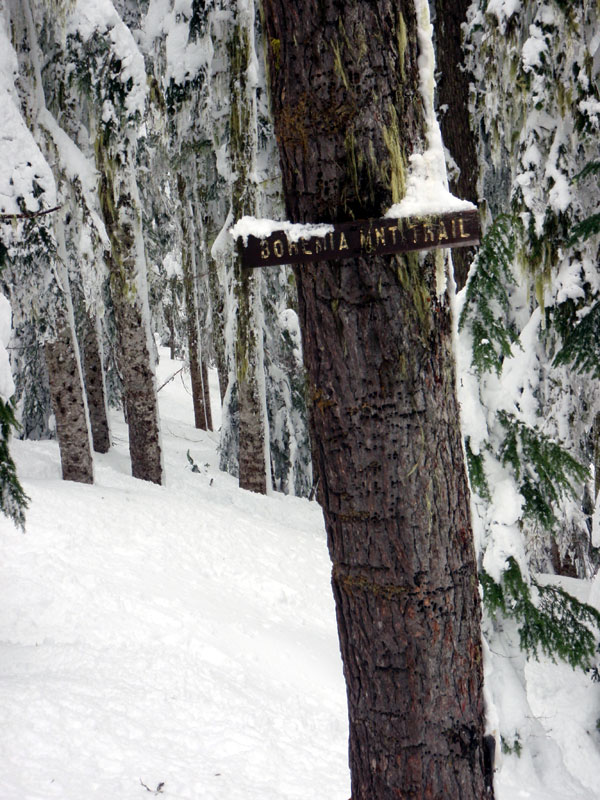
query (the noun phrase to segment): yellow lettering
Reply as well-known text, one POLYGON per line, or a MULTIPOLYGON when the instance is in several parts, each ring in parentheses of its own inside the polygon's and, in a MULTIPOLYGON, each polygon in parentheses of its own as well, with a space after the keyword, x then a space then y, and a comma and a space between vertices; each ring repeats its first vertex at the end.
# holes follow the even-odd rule
POLYGON ((449 237, 445 226, 443 222, 441 221, 439 222, 438 233, 438 243, 444 240, 448 240, 449 237))
POLYGON ((460 217, 459 222, 460 238, 469 238, 469 234, 464 231, 464 220, 460 217))
POLYGON ((411 223, 411 222, 407 220, 406 222, 406 226, 407 226, 409 230, 413 230, 413 243, 416 244, 418 243, 418 228, 419 224, 417 223, 411 223))
POLYGON ((316 238, 315 240, 315 244, 314 248, 315 250, 315 254, 321 253, 323 248, 322 240, 320 238, 316 238))
POLYGON ((425 242, 429 242, 433 243, 435 242, 434 231, 431 227, 429 223, 424 223, 423 227, 424 231, 424 238, 425 242))
POLYGON ((363 252, 371 253, 374 249, 371 235, 371 231, 366 232, 362 230, 360 232, 360 245, 363 252))
POLYGON ((283 242, 278 239, 273 242, 273 249, 274 255, 278 258, 282 258, 284 253, 283 242))
POLYGON ((381 227, 375 229, 375 247, 381 246, 385 247, 386 242, 385 241, 385 228, 381 227))
POLYGON ((268 259, 270 255, 269 245, 267 240, 262 238, 261 243, 261 258, 264 260, 268 259))
POLYGON ((307 255, 311 255, 313 254, 311 250, 309 249, 308 248, 308 241, 306 240, 302 240, 302 252, 307 255))
POLYGON ((344 233, 340 231, 340 238, 338 250, 340 251, 344 249, 349 249, 349 247, 344 233))
POLYGON ((329 233, 328 235, 327 233, 328 245, 328 249, 331 250, 335 250, 334 238, 334 234, 333 233, 329 233))
POLYGON ((455 218, 452 218, 451 221, 452 237, 455 238, 456 238, 457 235, 456 230, 456 222, 455 218))
POLYGON ((298 246, 297 242, 295 242, 288 240, 288 252, 290 256, 297 255, 298 253, 298 246))
POLYGON ((391 226, 393 227, 388 228, 388 232, 391 234, 392 238, 392 242, 395 247, 396 243, 396 238, 398 230, 399 229, 395 226, 391 226))

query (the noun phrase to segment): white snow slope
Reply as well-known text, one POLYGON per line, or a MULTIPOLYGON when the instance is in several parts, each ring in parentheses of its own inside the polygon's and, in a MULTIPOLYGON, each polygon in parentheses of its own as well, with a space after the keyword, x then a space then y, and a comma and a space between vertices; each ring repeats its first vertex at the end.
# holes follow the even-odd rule
MULTIPOLYGON (((96 485, 90 487, 62 481, 56 442, 12 442, 12 450, 31 502, 25 535, 0 517, 0 800, 144 800, 155 795, 170 800, 347 800, 350 794, 347 761, 347 716, 322 516, 318 504, 279 495, 263 497, 238 489, 236 480, 217 470, 216 435, 196 431, 185 381, 179 375, 159 392, 168 485, 162 488, 131 478, 123 420, 113 419, 114 448, 105 456, 95 456, 96 485), (193 472, 185 455, 188 449, 200 472, 193 472)), ((597 800, 600 736, 594 724, 600 713, 600 688, 584 675, 545 661, 525 665, 498 640, 488 652, 487 685, 492 725, 519 733, 522 755, 499 754, 495 800, 597 800)), ((162 354, 158 386, 181 367, 162 354)), ((573 580, 573 586, 586 600, 590 586, 573 580)))
MULTIPOLYGON (((13 441, 11 448, 31 502, 25 535, 17 532, 5 518, 0 518, 0 800, 145 800, 161 783, 164 800, 324 800, 349 798, 345 693, 330 584, 330 569, 321 512, 318 504, 279 495, 265 498, 239 489, 235 479, 218 471, 215 435, 194 430, 191 402, 178 376, 159 392, 168 486, 159 487, 130 477, 125 425, 113 422, 114 450, 95 459, 95 487, 61 481, 57 444, 13 441), (201 472, 192 472, 186 456, 187 449, 201 472)), ((182 365, 163 359, 158 373, 158 386, 182 365)))

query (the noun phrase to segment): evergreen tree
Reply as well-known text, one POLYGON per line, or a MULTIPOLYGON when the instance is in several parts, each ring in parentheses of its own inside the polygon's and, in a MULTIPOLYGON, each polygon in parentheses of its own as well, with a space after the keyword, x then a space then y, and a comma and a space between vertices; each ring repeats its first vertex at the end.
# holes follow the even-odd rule
POLYGON ((102 218, 110 244, 106 257, 110 279, 110 288, 118 341, 118 367, 123 386, 125 411, 129 430, 129 444, 133 475, 157 483, 162 481, 161 451, 154 369, 155 351, 148 304, 146 260, 142 231, 142 208, 136 179, 138 131, 146 110, 147 86, 144 61, 131 35, 109 0, 104 0, 102 18, 87 19, 83 3, 76 4, 67 24, 67 56, 73 67, 69 74, 69 89, 87 110, 88 116, 84 123, 100 177, 99 200, 102 218))
MULTIPOLYGON (((74 332, 69 282, 65 262, 64 234, 62 217, 57 213, 41 217, 28 215, 25 197, 16 197, 23 216, 22 233, 7 251, 10 268, 5 270, 14 307, 18 310, 21 323, 35 321, 35 333, 39 343, 43 346, 49 381, 49 389, 60 448, 63 478, 88 483, 93 482, 93 469, 90 448, 87 413, 78 350, 74 332)), ((55 154, 48 132, 46 103, 42 78, 39 36, 46 26, 45 9, 33 7, 29 0, 17 5, 11 2, 7 6, 19 69, 17 82, 21 107, 39 147, 37 160, 43 162, 44 175, 36 176, 29 189, 41 210, 45 201, 57 211, 63 194, 60 182, 57 196, 55 182, 42 153, 52 161, 55 154)))
POLYGON ((526 577, 530 569, 590 575, 596 566, 589 535, 590 516, 584 499, 590 488, 586 467, 591 463, 591 433, 598 406, 593 370, 575 379, 568 366, 576 360, 577 342, 586 327, 593 328, 593 305, 598 292, 597 241, 579 239, 576 223, 598 207, 596 196, 575 179, 597 150, 598 120, 598 83, 590 47, 598 12, 595 3, 562 4, 542 0, 509 8, 501 4, 472 3, 467 40, 469 66, 475 77, 472 111, 474 129, 482 132, 479 141, 480 191, 487 214, 487 231, 467 286, 461 320, 465 357, 465 392, 481 399, 481 411, 469 415, 466 432, 472 463, 480 471, 473 486, 487 484, 490 494, 477 500, 484 525, 483 547, 493 563, 495 510, 501 508, 493 488, 507 480, 514 489, 515 512, 506 555, 514 556, 526 577), (546 451, 551 441, 557 449, 542 474, 532 460, 546 451), (574 323, 590 316, 587 325, 575 332, 574 323), (555 490, 569 482, 569 491, 555 490))

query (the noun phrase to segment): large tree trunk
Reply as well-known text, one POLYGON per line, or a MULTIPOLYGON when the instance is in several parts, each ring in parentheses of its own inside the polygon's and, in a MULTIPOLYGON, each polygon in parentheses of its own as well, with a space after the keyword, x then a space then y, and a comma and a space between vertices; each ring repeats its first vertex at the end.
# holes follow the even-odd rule
POLYGON ((55 340, 45 344, 45 356, 49 379, 53 411, 55 415, 57 434, 59 444, 63 479, 89 484, 93 483, 93 466, 83 388, 83 382, 79 363, 75 353, 75 341, 70 329, 66 324, 59 328, 55 340))
MULTIPOLYGON (((464 60, 462 28, 471 0, 435 0, 436 22, 435 32, 437 65, 439 76, 437 85, 438 93, 438 106, 444 109, 440 122, 444 143, 458 169, 458 174, 450 173, 450 187, 453 193, 459 197, 477 203, 478 162, 474 135, 471 127, 468 107, 469 97, 469 86, 472 76, 464 67, 464 60)), ((465 284, 474 254, 473 247, 454 250, 452 257, 457 288, 461 289, 465 284)))
MULTIPOLYGON (((312 440, 333 568, 333 584, 349 705, 352 800, 442 799, 479 800, 486 795, 483 761, 483 710, 479 596, 455 388, 451 321, 447 297, 435 291, 439 254, 365 257, 333 263, 308 264, 296 269, 304 354, 310 382, 312 440)), ((423 150, 424 123, 419 84, 415 4, 409 0, 350 0, 341 15, 336 0, 301 0, 292 6, 284 0, 263 0, 274 113, 289 218, 296 222, 329 222, 377 216, 402 197, 408 154, 423 150)))

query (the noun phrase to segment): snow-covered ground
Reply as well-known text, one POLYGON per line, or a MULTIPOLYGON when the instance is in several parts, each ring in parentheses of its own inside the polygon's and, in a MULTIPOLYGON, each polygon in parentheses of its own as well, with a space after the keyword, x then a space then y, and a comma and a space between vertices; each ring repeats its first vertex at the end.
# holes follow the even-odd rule
MULTIPOLYGON (((276 495, 264 498, 238 489, 236 480, 217 471, 216 434, 195 431, 186 378, 178 375, 159 392, 167 484, 161 488, 130 477, 125 425, 113 417, 114 448, 105 456, 95 456, 96 484, 91 487, 61 481, 57 444, 50 442, 13 442, 12 450, 31 502, 25 535, 0 518, 0 800, 143 800, 155 793, 169 800, 347 800, 349 793, 345 694, 329 579, 329 565, 321 513, 316 503, 276 495), (187 450, 200 472, 191 471, 187 450)), ((562 665, 515 663, 514 653, 491 652, 488 688, 505 730, 512 718, 524 749, 521 756, 504 754, 497 773, 497 800, 593 800, 600 797, 600 735, 595 726, 600 713, 600 687, 562 665)), ((163 356, 158 375, 159 385, 181 367, 163 356)))
MULTIPOLYGON (((318 504, 281 495, 264 498, 238 489, 236 480, 217 471, 216 434, 194 430, 191 400, 179 375, 159 392, 167 484, 163 488, 130 478, 125 425, 113 418, 114 449, 105 456, 95 456, 96 484, 92 487, 61 481, 57 445, 53 442, 13 442, 12 451, 31 502, 24 536, 0 518, 0 799, 6 800, 143 800, 163 782, 159 797, 195 800, 346 800, 349 795, 345 693, 337 637, 322 516, 318 504), (192 472, 186 456, 187 449, 201 472, 192 472)), ((181 366, 164 359, 159 368, 158 385, 181 366)))

